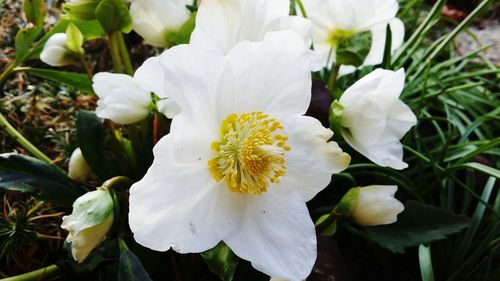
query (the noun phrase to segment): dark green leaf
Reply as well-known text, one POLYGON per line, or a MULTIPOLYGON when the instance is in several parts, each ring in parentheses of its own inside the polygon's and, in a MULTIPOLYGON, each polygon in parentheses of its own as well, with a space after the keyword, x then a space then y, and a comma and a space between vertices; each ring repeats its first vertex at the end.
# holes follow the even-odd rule
POLYGON ((462 215, 456 215, 447 210, 413 201, 410 201, 406 203, 404 212, 398 216, 397 222, 389 225, 370 227, 366 227, 368 234, 380 245, 394 252, 404 252, 405 247, 415 246, 444 238, 448 235, 458 232, 469 225, 470 218, 462 215))
POLYGON ((390 67, 392 46, 392 31, 390 25, 391 24, 387 24, 386 31, 386 37, 384 49, 383 59, 382 64, 382 68, 387 69, 390 67))
POLYGON ((127 6, 124 0, 102 0, 97 6, 95 13, 97 19, 101 25, 108 34, 112 33, 116 31, 120 31, 126 33, 130 32, 132 27, 132 20, 127 6))
POLYGON ((111 178, 113 174, 111 173, 107 163, 108 163, 104 151, 106 136, 106 132, 101 121, 94 113, 81 110, 76 113, 76 124, 78 144, 87 163, 100 179, 105 180, 111 178))
POLYGON ((239 263, 239 259, 232 251, 229 247, 222 242, 220 242, 217 246, 201 254, 204 259, 210 270, 220 278, 225 281, 232 281, 236 267, 239 263))
POLYGON ((32 194, 46 201, 62 206, 71 206, 74 201, 80 196, 84 194, 86 190, 78 184, 69 178, 55 167, 35 158, 27 156, 15 154, 4 154, 0 156, 0 189, 11 190, 15 190, 32 194))
POLYGON ((365 59, 368 54, 371 47, 372 36, 370 31, 360 33, 348 38, 340 40, 339 44, 336 50, 336 63, 344 65, 348 65, 359 66, 363 63, 365 59))
POLYGON ((118 281, 150 281, 151 279, 138 258, 134 254, 127 246, 123 240, 119 239, 120 256, 119 260, 118 275, 118 281))
POLYGON ((31 68, 27 67, 17 68, 16 71, 20 71, 37 76, 42 78, 61 83, 74 87, 74 88, 87 93, 93 93, 92 82, 87 75, 83 74, 63 71, 44 69, 31 68))

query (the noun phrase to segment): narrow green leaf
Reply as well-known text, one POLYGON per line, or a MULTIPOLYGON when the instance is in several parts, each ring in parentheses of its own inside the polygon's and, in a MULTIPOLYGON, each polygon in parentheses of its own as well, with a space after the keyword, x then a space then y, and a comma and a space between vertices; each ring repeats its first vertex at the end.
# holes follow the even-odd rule
POLYGON ((386 31, 386 37, 384 49, 383 59, 381 67, 385 69, 389 69, 391 61, 392 41, 392 31, 390 25, 391 24, 387 24, 386 31))
POLYGON ((415 246, 432 241, 443 239, 448 235, 458 232, 469 225, 470 220, 467 216, 453 214, 449 211, 433 206, 413 201, 410 201, 405 204, 405 209, 403 213, 398 216, 397 222, 389 225, 369 227, 366 227, 366 231, 372 239, 380 245, 396 253, 402 253, 406 247, 415 246))
POLYGON ((85 74, 75 73, 63 71, 25 67, 21 68, 16 68, 15 72, 16 71, 20 71, 53 81, 68 85, 76 89, 86 93, 93 93, 92 82, 89 77, 85 74))
POLYGON ((61 206, 70 207, 75 200, 86 192, 84 188, 66 176, 53 166, 35 158, 23 155, 15 154, 2 154, 0 157, 0 189, 9 190, 14 190, 29 193, 41 199, 61 206))
POLYGON ((129 249, 125 242, 121 239, 119 239, 119 245, 120 253, 118 271, 118 281, 151 281, 150 277, 144 268, 141 262, 133 252, 129 250, 129 249))
POLYGON ((496 178, 500 178, 500 170, 475 162, 470 162, 466 163, 452 166, 446 169, 447 172, 467 168, 473 169, 484 173, 494 177, 496 178))
POLYGON ((204 259, 210 270, 220 278, 225 281, 232 281, 236 267, 239 263, 239 259, 231 250, 228 246, 221 242, 215 247, 209 250, 202 253, 201 255, 204 259))

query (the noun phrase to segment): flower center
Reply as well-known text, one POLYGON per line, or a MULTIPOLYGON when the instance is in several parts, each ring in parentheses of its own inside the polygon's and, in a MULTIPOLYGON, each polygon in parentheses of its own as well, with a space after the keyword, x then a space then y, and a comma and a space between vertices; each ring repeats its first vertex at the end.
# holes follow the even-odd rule
POLYGON ((216 156, 208 161, 209 170, 216 181, 218 182, 225 179, 231 191, 249 194, 259 194, 266 191, 270 183, 278 183, 281 177, 285 175, 286 169, 284 154, 291 149, 286 143, 288 136, 278 134, 284 127, 276 120, 261 112, 252 112, 250 113, 244 113, 240 115, 232 114, 222 121, 220 132, 221 137, 219 141, 214 141, 211 146, 212 150, 216 152, 216 156))
POLYGON ((336 48, 339 44, 341 40, 347 39, 355 35, 357 33, 354 31, 350 30, 346 30, 335 28, 330 31, 327 41, 336 48))

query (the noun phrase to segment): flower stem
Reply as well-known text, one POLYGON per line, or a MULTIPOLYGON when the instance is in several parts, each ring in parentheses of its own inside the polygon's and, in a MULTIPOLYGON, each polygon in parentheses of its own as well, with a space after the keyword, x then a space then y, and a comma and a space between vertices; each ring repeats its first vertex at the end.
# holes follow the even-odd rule
POLYGON ((108 35, 109 36, 108 45, 109 43, 110 54, 113 62, 114 70, 117 73, 123 73, 123 69, 124 69, 121 59, 120 54, 120 49, 119 44, 117 38, 117 32, 115 32, 108 35))
POLYGON ((56 265, 51 265, 46 267, 30 272, 15 276, 2 279, 0 280, 3 281, 30 281, 43 280, 47 280, 60 274, 61 273, 61 269, 56 265))
POLYGON ((329 79, 328 81, 327 88, 330 92, 332 94, 334 93, 335 85, 338 75, 341 64, 339 64, 335 63, 332 68, 331 74, 329 79))
POLYGON ((129 75, 133 75, 133 69, 130 58, 128 50, 124 40, 123 35, 121 32, 117 31, 116 34, 117 39, 120 53, 124 66, 125 73, 129 75))
POLYGON ((14 139, 23 147, 27 150, 34 156, 39 159, 49 164, 52 164, 52 160, 37 148, 29 141, 18 131, 11 125, 1 112, 0 113, 0 128, 3 128, 7 134, 11 136, 14 139))
POLYGON ((83 54, 79 53, 79 57, 81 64, 82 68, 83 68, 90 79, 91 80, 93 79, 93 75, 92 71, 83 54))
POLYGON ((133 181, 133 180, 127 177, 123 176, 116 176, 106 181, 102 184, 101 188, 110 189, 114 187, 115 186, 124 186, 128 187, 132 185, 133 181))
POLYGON ((1 73, 0 78, 0 87, 3 86, 4 83, 8 76, 12 73, 14 69, 17 65, 16 61, 14 61, 10 63, 5 70, 1 73))

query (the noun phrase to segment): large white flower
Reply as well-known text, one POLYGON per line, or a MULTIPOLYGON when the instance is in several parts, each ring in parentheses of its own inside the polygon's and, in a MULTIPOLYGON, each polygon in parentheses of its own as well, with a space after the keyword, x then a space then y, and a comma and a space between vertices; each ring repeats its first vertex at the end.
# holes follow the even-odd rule
POLYGON ((293 30, 297 32, 307 43, 311 41, 310 35, 311 23, 306 19, 296 16, 289 16, 289 10, 290 4, 289 0, 203 0, 199 7, 196 19, 196 26, 191 36, 190 43, 206 49, 218 52, 228 53, 230 49, 238 43, 246 40, 254 42, 262 41, 267 33, 272 31, 293 30))
MULTIPOLYGON (((330 67, 336 56, 336 49, 340 40, 350 37, 362 32, 371 31, 372 37, 372 41, 370 50, 362 65, 374 65, 382 63, 386 37, 386 25, 390 24, 392 35, 392 49, 393 51, 400 47, 404 39, 404 26, 401 20, 395 18, 398 8, 398 4, 397 0, 302 0, 307 16, 313 23, 312 32, 313 43, 315 51, 321 56, 323 67, 330 67)), ((345 73, 354 70, 354 67, 347 67, 345 66, 341 68, 341 72, 345 73)))
POLYGON ((303 279, 309 275, 316 258, 316 238, 314 226, 305 203, 330 183, 332 173, 340 172, 347 167, 351 157, 341 151, 336 142, 328 142, 334 133, 314 118, 304 116, 311 98, 311 75, 309 70, 307 49, 302 40, 294 31, 270 32, 261 43, 243 42, 237 45, 226 55, 197 48, 191 45, 181 45, 169 49, 160 58, 166 72, 166 89, 171 90, 171 98, 181 106, 181 111, 172 121, 170 134, 160 140, 154 148, 154 161, 145 177, 130 188, 130 205, 129 222, 137 242, 152 249, 165 251, 171 248, 180 253, 202 252, 215 246, 222 240, 241 258, 251 261, 255 268, 269 275, 294 280, 303 279))
POLYGON ((96 74, 93 79, 93 88, 99 99, 97 103, 96 113, 98 117, 109 119, 119 124, 129 124, 137 122, 145 118, 152 109, 153 103, 151 96, 151 91, 163 99, 158 102, 158 109, 171 119, 179 110, 177 105, 168 99, 163 86, 164 77, 164 73, 159 61, 158 57, 151 57, 143 63, 143 65, 137 69, 133 77, 128 75, 103 72, 96 74))
POLYGON ((404 87, 405 74, 403 69, 396 71, 377 69, 376 70, 362 78, 346 90, 339 100, 344 109, 344 113, 341 120, 342 134, 347 143, 360 153, 378 165, 391 167, 395 169, 405 169, 408 165, 402 161, 403 155, 403 149, 399 140, 416 124, 416 117, 411 110, 399 97, 404 87))
POLYGON ((133 0, 130 7, 130 13, 132 18, 133 28, 140 36, 144 38, 147 43, 159 47, 166 47, 170 44, 169 37, 174 35, 190 17, 191 13, 186 6, 192 4, 193 0, 133 0))
POLYGON ((71 64, 75 61, 71 56, 72 52, 69 49, 67 45, 67 37, 65 33, 55 33, 49 38, 45 44, 41 53, 40 54, 40 60, 49 65, 56 67, 63 66, 71 64))
POLYGON ((355 207, 351 214, 352 218, 360 225, 367 225, 371 226, 376 225, 390 224, 397 221, 397 215, 404 210, 404 205, 398 200, 394 196, 398 188, 396 185, 372 185, 359 188, 359 193, 355 207))

